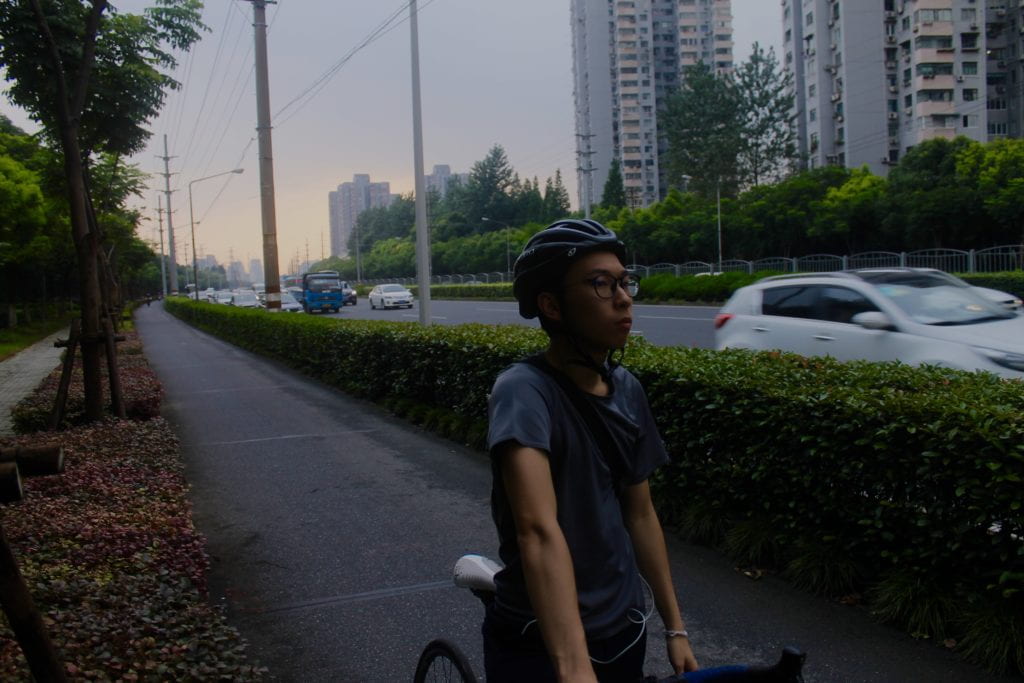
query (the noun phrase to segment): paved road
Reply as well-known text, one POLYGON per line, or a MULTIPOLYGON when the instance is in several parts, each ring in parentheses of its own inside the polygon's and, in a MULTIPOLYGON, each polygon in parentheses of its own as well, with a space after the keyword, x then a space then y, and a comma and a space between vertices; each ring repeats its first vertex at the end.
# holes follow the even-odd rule
MULTIPOLYGON (((645 337, 648 341, 661 346, 677 345, 712 348, 714 344, 713 335, 713 320, 719 308, 712 306, 687 306, 634 304, 634 334, 645 337)), ((473 322, 489 324, 520 324, 540 327, 536 321, 527 321, 519 316, 517 306, 514 302, 495 301, 449 300, 431 300, 431 316, 433 321, 440 324, 455 324, 473 322)), ((413 309, 372 310, 364 297, 355 307, 347 307, 332 317, 418 321, 419 317, 418 303, 413 309)))
MULTIPOLYGON (((198 528, 206 534, 213 559, 212 591, 277 681, 409 681, 420 647, 441 634, 462 644, 480 670, 479 606, 473 597, 450 586, 449 571, 453 560, 464 552, 496 553, 488 506, 490 471, 485 457, 397 421, 372 405, 351 398, 192 329, 154 306, 136 312, 147 355, 167 389, 164 413, 180 435, 198 528)), ((863 611, 826 602, 794 591, 777 579, 747 580, 716 553, 670 540, 671 562, 697 652, 704 665, 775 659, 783 644, 798 644, 810 653, 807 682, 994 681, 940 649, 873 623, 863 611)), ((666 671, 657 636, 651 646, 655 670, 666 671)))

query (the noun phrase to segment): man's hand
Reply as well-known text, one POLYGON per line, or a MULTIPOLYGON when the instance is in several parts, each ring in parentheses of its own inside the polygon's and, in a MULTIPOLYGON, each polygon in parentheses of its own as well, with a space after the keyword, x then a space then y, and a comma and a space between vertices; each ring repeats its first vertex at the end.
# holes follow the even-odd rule
POLYGON ((667 648, 669 660, 676 674, 680 674, 698 670, 699 667, 692 651, 689 639, 685 637, 678 636, 667 638, 667 648))

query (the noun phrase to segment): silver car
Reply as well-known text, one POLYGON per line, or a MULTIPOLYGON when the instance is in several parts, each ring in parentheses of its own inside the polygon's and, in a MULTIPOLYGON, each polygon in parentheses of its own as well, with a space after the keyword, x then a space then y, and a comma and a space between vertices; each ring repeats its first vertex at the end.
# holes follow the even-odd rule
POLYGON ((966 370, 984 370, 1004 377, 1024 379, 1024 318, 981 295, 960 279, 932 269, 892 268, 770 277, 736 291, 715 319, 715 348, 738 348, 791 351, 806 356, 830 356, 839 360, 899 361, 913 365, 927 364, 966 370))

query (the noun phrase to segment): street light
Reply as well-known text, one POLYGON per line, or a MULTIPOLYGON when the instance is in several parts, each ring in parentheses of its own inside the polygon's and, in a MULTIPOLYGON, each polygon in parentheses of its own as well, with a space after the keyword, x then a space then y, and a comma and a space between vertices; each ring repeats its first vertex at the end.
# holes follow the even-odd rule
POLYGON ((198 278, 198 270, 196 256, 195 223, 194 218, 192 194, 192 186, 194 183, 230 174, 241 174, 245 170, 241 168, 237 168, 232 170, 204 177, 190 181, 188 186, 190 217, 190 224, 192 240, 193 261, 193 265, 195 285, 195 300, 199 301, 198 278))
POLYGON ((506 255, 506 273, 511 274, 510 254, 509 237, 509 224, 507 223, 486 217, 481 217, 481 220, 487 222, 499 223, 505 227, 506 255))

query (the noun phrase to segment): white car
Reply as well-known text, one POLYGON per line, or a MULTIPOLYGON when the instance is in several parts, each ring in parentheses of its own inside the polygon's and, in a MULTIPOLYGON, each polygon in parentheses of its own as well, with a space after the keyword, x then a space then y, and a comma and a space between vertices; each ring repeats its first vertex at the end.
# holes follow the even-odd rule
POLYGON ((233 292, 229 303, 233 306, 245 308, 258 308, 260 305, 254 292, 250 290, 238 290, 233 292))
POLYGON ((303 307, 289 292, 280 292, 280 311, 285 312, 303 312, 303 307))
POLYGON ((385 309, 394 307, 399 308, 406 307, 413 308, 413 296, 411 292, 403 286, 398 284, 382 284, 374 287, 369 293, 368 298, 371 308, 375 309, 379 307, 385 309))
POLYGON ((900 361, 912 365, 927 364, 972 371, 983 370, 1008 378, 1024 378, 1024 318, 978 294, 972 287, 952 276, 932 269, 892 268, 770 277, 736 291, 715 318, 715 341, 717 349, 736 348, 791 351, 806 356, 830 356, 838 360, 900 361))
POLYGON ((1009 293, 989 288, 977 286, 973 286, 973 289, 986 298, 997 303, 1007 309, 1014 312, 1020 312, 1024 311, 1024 302, 1018 297, 1009 293))

